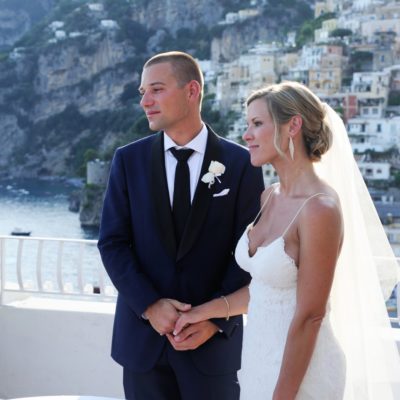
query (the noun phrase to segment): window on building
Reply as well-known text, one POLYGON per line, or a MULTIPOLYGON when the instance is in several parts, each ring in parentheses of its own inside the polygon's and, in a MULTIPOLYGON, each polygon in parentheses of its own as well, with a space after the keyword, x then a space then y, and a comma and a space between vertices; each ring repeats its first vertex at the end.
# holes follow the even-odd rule
POLYGON ((373 170, 370 168, 366 168, 365 173, 366 176, 372 176, 373 174, 373 170))
POLYGON ((363 116, 364 115, 368 115, 369 113, 369 109, 367 108, 363 108, 362 111, 363 116))
POLYGON ((377 132, 381 132, 381 124, 377 124, 377 132))
POLYGON ((378 114, 378 108, 377 107, 373 107, 372 110, 372 114, 376 114, 374 115, 378 114))
POLYGON ((382 174, 382 171, 379 167, 376 171, 377 174, 382 174))

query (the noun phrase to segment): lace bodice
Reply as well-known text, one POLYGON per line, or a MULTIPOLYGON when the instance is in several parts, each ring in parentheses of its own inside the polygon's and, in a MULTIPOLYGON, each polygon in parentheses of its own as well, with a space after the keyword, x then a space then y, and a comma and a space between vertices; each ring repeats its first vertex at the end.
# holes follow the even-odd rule
POLYGON ((249 241, 248 234, 253 225, 250 224, 241 238, 238 243, 235 256, 238 263, 242 268, 251 274, 254 279, 257 279, 264 283, 276 288, 292 288, 296 286, 297 278, 297 267, 294 261, 285 251, 285 241, 282 235, 266 246, 259 246, 256 251, 251 257, 249 254, 249 241), (280 268, 275 268, 277 263, 280 268))
MULTIPOLYGON (((288 332, 296 307, 296 297, 298 269, 293 259, 286 253, 284 235, 298 214, 298 212, 283 234, 265 246, 259 246, 251 257, 249 251, 249 238, 248 234, 254 224, 249 225, 238 242, 235 253, 235 258, 240 266, 251 274, 252 280, 249 286, 250 297, 247 320, 244 332, 242 359, 242 368, 239 372, 239 381, 241 388, 241 400, 271 400, 279 374, 288 332)), ((342 399, 345 379, 345 363, 343 354, 337 343, 332 331, 328 314, 323 320, 310 364, 298 394, 295 400, 309 400, 314 399, 337 400, 342 399)))

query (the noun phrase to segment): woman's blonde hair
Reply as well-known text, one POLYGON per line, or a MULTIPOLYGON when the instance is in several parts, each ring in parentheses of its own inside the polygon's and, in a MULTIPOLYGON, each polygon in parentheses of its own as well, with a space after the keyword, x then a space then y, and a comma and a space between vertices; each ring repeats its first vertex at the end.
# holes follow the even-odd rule
POLYGON ((266 103, 268 111, 273 121, 275 128, 274 144, 278 152, 283 155, 282 151, 279 144, 281 139, 280 126, 290 121, 293 116, 299 115, 302 119, 302 134, 307 154, 311 161, 319 161, 321 157, 330 147, 332 140, 332 133, 330 128, 325 119, 325 107, 318 97, 311 92, 306 86, 297 82, 287 81, 260 89, 252 93, 248 98, 246 102, 247 106, 257 99, 264 99, 266 103))

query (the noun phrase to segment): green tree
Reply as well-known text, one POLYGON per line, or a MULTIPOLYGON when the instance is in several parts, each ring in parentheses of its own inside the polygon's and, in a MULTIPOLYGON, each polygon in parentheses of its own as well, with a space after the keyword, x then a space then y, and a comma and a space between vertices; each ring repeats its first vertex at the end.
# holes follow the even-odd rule
POLYGON ((394 187, 399 188, 400 188, 400 171, 398 171, 393 174, 393 183, 394 187))
POLYGON ((346 36, 350 36, 354 33, 349 29, 339 28, 334 30, 330 33, 330 37, 340 37, 342 38, 346 36))
POLYGON ((304 21, 299 30, 297 34, 296 43, 297 47, 300 48, 306 43, 313 42, 314 38, 314 31, 322 27, 322 23, 326 20, 330 19, 335 18, 336 14, 334 13, 325 13, 315 19, 309 20, 304 21))
POLYGON ((351 67, 351 72, 362 71, 369 70, 372 65, 373 58, 373 54, 372 52, 364 51, 356 51, 350 54, 349 66, 350 65, 351 67))
POLYGON ((98 151, 94 149, 90 148, 86 150, 84 154, 84 163, 86 164, 87 162, 95 160, 100 158, 99 155, 98 151))
POLYGON ((398 90, 393 90, 389 92, 388 105, 391 106, 399 106, 400 104, 400 91, 398 90))

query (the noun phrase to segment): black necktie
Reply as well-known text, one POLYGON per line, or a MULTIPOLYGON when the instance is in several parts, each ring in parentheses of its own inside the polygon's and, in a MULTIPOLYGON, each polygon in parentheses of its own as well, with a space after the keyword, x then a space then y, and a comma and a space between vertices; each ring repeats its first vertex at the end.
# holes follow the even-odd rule
POLYGON ((178 162, 176 168, 174 186, 172 211, 177 242, 179 245, 183 233, 190 210, 191 205, 190 190, 190 174, 187 162, 188 159, 192 154, 194 150, 190 149, 182 149, 178 150, 175 148, 171 148, 170 150, 178 162))

